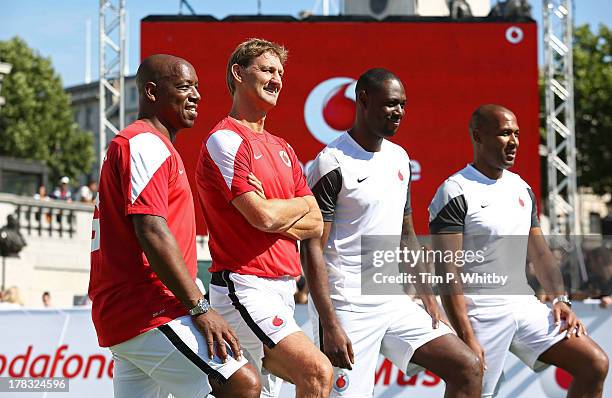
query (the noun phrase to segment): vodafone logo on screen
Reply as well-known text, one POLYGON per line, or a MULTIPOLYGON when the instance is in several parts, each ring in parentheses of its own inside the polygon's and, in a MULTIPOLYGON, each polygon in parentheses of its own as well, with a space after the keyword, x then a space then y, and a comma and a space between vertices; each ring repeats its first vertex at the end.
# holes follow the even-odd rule
MULTIPOLYGON (((355 105, 356 99, 355 92, 356 80, 348 77, 332 77, 321 82, 312 89, 306 100, 304 108, 304 117, 306 125, 311 135, 325 146, 341 134, 350 129, 354 122, 356 109, 355 105)), ((411 158, 411 181, 418 181, 421 177, 421 164, 416 160, 411 158)), ((304 170, 308 173, 312 160, 307 162, 304 170)))
POLYGON ((309 132, 320 142, 325 145, 332 141, 340 134, 346 131, 352 126, 355 115, 355 90, 356 80, 348 77, 334 77, 323 81, 313 88, 306 100, 304 108, 304 118, 309 132))
POLYGON ((506 40, 512 44, 516 44, 520 43, 523 39, 524 35, 523 31, 520 27, 514 26, 512 26, 507 29, 505 33, 506 40))

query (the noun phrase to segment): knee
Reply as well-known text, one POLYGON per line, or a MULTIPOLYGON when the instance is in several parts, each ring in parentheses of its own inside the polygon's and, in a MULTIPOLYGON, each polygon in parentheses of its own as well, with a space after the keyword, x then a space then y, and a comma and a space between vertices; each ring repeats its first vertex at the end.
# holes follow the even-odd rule
POLYGON ((597 350, 596 354, 593 359, 592 364, 592 373, 594 377, 596 377, 598 381, 602 381, 606 378, 609 368, 609 359, 605 352, 601 350, 597 350))
POLYGON ((244 379, 244 386, 243 391, 245 392, 244 397, 253 398, 259 398, 261 391, 261 381, 258 373, 254 370, 247 375, 244 379))
POLYGON ((482 364, 480 360, 473 352, 469 351, 456 369, 456 370, 452 372, 457 382, 462 385, 480 385, 482 382, 483 372, 483 368, 482 364))
POLYGON ((584 357, 584 362, 581 364, 589 364, 586 366, 577 364, 577 366, 566 369, 568 372, 578 379, 592 383, 603 383, 607 375, 609 367, 609 358, 603 350, 597 348, 584 357))
POLYGON ((250 364, 244 366, 232 376, 224 387, 222 396, 227 397, 254 398, 260 398, 261 384, 259 376, 256 370, 250 364))
POLYGON ((302 373, 307 384, 314 385, 319 389, 325 391, 331 391, 333 380, 333 368, 327 357, 322 354, 307 363, 302 373))
POLYGON ((475 355, 471 355, 471 358, 466 362, 465 371, 468 376, 473 380, 477 381, 478 384, 480 384, 482 380, 483 374, 483 365, 480 359, 475 355))

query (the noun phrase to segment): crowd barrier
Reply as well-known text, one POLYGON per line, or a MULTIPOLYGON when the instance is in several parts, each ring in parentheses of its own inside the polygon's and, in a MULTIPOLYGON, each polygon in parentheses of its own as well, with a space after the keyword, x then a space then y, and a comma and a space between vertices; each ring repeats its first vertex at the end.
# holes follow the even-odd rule
MULTIPOLYGON (((2 397, 26 398, 31 397, 72 397, 105 398, 112 397, 112 380, 113 362, 109 351, 98 347, 95 332, 91 321, 90 308, 72 308, 52 310, 6 309, 0 310, 0 377, 65 377, 69 379, 69 392, 1 392, 2 397)), ((536 375, 511 354, 505 368, 505 382, 499 397, 535 397, 558 398, 565 397, 571 378, 564 372, 553 367, 536 375)), ((375 397, 443 397, 444 383, 437 375, 427 371, 408 378, 387 360, 380 356, 375 375, 375 397)), ((609 356, 612 351, 612 309, 601 309, 594 303, 576 302, 573 308, 588 327, 589 333, 602 347, 609 356)), ((306 306, 298 305, 296 309, 296 319, 306 333, 311 337, 312 329, 307 314, 306 306)), ((287 383, 283 387, 281 398, 294 397, 294 387, 287 383)), ((612 376, 606 382, 604 397, 612 398, 612 376)))

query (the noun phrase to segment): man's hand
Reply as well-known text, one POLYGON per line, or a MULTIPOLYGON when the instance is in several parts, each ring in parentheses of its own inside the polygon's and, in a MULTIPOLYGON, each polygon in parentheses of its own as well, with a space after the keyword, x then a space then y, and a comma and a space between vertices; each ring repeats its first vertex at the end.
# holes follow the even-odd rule
POLYGON ((585 336, 587 333, 586 328, 576 315, 567 304, 561 302, 557 302, 552 308, 555 325, 559 325, 561 320, 565 320, 565 324, 560 328, 560 333, 567 331, 566 338, 571 338, 572 334, 575 334, 577 338, 584 334, 585 336))
POLYGON ((247 178, 248 183, 257 189, 255 192, 263 199, 266 199, 265 192, 263 188, 263 186, 260 180, 252 173, 250 173, 247 178))
POLYGON ((323 350, 325 354, 330 360, 333 366, 351 370, 354 363, 354 356, 352 348, 352 343, 340 325, 335 325, 331 327, 323 327, 323 350))
POLYGON ((228 343, 234 354, 234 358, 238 360, 241 358, 241 349, 238 338, 234 331, 218 313, 210 308, 208 312, 193 317, 193 321, 196 326, 204 336, 208 347, 208 353, 211 360, 214 356, 214 345, 217 344, 217 353, 223 362, 227 362, 228 356, 225 343, 228 343))
POLYGON ((487 369, 487 368, 485 360, 485 352, 484 350, 478 341, 474 336, 464 339, 464 341, 466 344, 476 355, 479 358, 483 372, 487 369))
POLYGON ((439 322, 441 321, 448 325, 449 325, 449 321, 447 320, 440 307, 434 295, 424 295, 420 297, 426 311, 432 318, 432 327, 436 330, 439 326, 439 322))

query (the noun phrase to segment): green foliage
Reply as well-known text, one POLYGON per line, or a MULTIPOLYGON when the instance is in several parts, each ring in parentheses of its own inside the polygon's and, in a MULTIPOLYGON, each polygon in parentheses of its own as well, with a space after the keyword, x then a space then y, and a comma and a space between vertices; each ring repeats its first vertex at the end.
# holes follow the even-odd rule
POLYGON ((3 80, 2 95, 6 99, 6 103, 0 110, 0 154, 19 158, 39 160, 45 162, 51 170, 51 181, 56 181, 63 175, 74 177, 90 171, 94 155, 91 135, 81 130, 74 121, 69 96, 63 90, 60 78, 54 71, 50 59, 44 58, 28 47, 22 39, 16 37, 7 41, 0 41, 0 61, 12 64, 12 72, 3 80))
POLYGON ((612 191, 612 51, 612 30, 605 26, 601 25, 598 32, 594 33, 590 30, 588 24, 577 28, 574 33, 574 75, 575 109, 578 181, 579 185, 592 187, 595 192, 601 194, 612 191))

